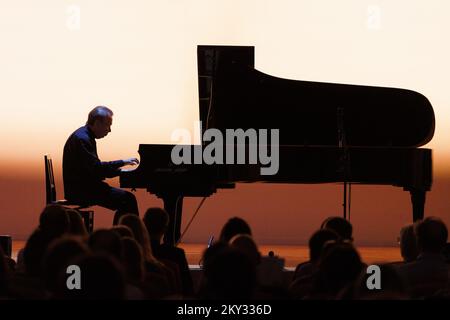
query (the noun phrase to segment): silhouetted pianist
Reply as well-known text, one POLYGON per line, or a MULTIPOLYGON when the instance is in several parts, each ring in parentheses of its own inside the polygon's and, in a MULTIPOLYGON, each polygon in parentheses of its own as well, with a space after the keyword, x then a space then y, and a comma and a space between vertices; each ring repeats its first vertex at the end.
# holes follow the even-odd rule
POLYGON ((435 121, 433 109, 427 98, 417 92, 401 89, 290 80, 267 75, 254 68, 254 48, 233 46, 199 46, 197 51, 200 110, 200 118, 204 129, 216 128, 225 134, 226 129, 279 129, 279 171, 274 175, 261 175, 258 165, 173 165, 170 154, 172 145, 139 145, 141 163, 136 170, 121 175, 121 188, 144 188, 162 198, 171 217, 171 227, 166 235, 165 242, 176 243, 180 235, 182 199, 186 196, 209 196, 221 187, 232 187, 235 182, 316 183, 341 182, 398 186, 410 192, 413 206, 413 221, 422 218, 424 214, 425 194, 432 186, 432 164, 431 149, 418 148, 433 138, 435 121))
POLYGON ((126 165, 135 165, 139 163, 138 159, 132 158, 107 162, 102 162, 99 158, 97 152, 96 140, 105 137, 111 130, 113 112, 109 108, 102 106, 97 106, 89 113, 86 125, 81 127, 71 134, 64 146, 63 159, 63 175, 65 198, 74 203, 90 205, 98 205, 116 211, 113 224, 116 224, 121 215, 128 213, 133 213, 138 214, 138 209, 136 200, 134 195, 130 192, 109 186, 104 180, 110 178, 118 176, 121 172, 120 168, 126 165))

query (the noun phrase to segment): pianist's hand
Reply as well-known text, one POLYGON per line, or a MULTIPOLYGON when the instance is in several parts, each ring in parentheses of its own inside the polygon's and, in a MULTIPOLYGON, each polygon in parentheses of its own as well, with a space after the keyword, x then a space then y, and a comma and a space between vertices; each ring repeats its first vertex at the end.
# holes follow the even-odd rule
POLYGON ((135 165, 139 164, 139 160, 136 158, 129 158, 127 159, 123 159, 124 165, 135 165))

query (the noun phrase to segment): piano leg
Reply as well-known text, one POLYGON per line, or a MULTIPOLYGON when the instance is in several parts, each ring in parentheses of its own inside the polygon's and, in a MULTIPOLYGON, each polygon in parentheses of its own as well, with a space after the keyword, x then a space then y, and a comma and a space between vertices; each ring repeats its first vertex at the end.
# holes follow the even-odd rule
POLYGON ((160 197, 163 199, 164 205, 165 210, 169 213, 169 225, 163 240, 165 244, 174 245, 177 243, 180 238, 181 234, 180 229, 181 231, 181 216, 182 212, 183 196, 179 194, 168 194, 160 197))
POLYGON ((413 212, 413 220, 414 222, 418 220, 420 220, 424 218, 424 209, 426 196, 426 192, 425 190, 417 189, 411 189, 410 192, 412 204, 413 212))

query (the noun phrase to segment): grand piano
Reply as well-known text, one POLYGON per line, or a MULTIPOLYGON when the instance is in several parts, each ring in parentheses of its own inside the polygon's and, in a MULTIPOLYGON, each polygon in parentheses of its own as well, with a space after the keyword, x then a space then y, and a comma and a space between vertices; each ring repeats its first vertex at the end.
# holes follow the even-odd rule
MULTIPOLYGON (((431 140, 434 134, 435 122, 433 109, 427 98, 421 94, 410 90, 392 88, 290 80, 268 75, 254 68, 254 46, 198 46, 197 51, 200 119, 203 131, 214 127, 225 134, 225 129, 279 129, 279 167, 276 175, 262 175, 258 164, 173 164, 171 156, 173 145, 143 144, 139 145, 140 165, 132 171, 121 173, 119 185, 123 188, 144 188, 161 198, 170 217, 170 223, 164 241, 171 244, 177 243, 180 237, 181 220, 183 197, 208 197, 221 188, 233 188, 236 183, 343 183, 345 193, 349 184, 394 185, 410 192, 412 204, 412 220, 423 219, 426 193, 432 186, 432 154, 430 149, 420 148, 431 140)), ((206 146, 191 145, 192 150, 206 146)))

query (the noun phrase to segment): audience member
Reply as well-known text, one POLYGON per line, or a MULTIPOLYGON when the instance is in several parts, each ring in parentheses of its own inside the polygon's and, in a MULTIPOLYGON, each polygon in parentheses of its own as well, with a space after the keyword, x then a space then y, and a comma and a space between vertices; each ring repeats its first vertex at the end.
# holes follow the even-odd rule
POLYGON ((66 209, 67 214, 69 219, 69 228, 68 233, 75 236, 79 236, 83 238, 87 238, 88 236, 89 235, 83 220, 80 214, 77 210, 71 209, 66 209))
POLYGON ((12 270, 10 270, 5 258, 6 256, 3 251, 3 250, 0 246, 0 300, 8 299, 10 294, 10 292, 11 278, 10 280, 12 270))
POLYGON ((293 281, 289 287, 289 291, 292 297, 299 299, 303 298, 310 294, 311 291, 314 284, 319 262, 321 258, 325 244, 331 241, 337 241, 340 239, 337 233, 329 229, 320 229, 312 235, 309 241, 309 252, 310 260, 300 264, 296 267, 293 278, 293 281))
POLYGON ((244 254, 249 258, 251 262, 256 268, 256 286, 255 297, 259 299, 266 299, 283 298, 287 297, 287 283, 284 270, 284 260, 275 256, 261 256, 257 245, 251 236, 247 234, 237 234, 229 241, 229 246, 244 254))
POLYGON ((224 225, 221 231, 220 235, 219 240, 224 242, 228 244, 232 237, 238 234, 247 234, 251 236, 252 236, 252 234, 251 229, 247 222, 241 218, 237 217, 233 217, 228 220, 224 225))
POLYGON ((337 216, 333 216, 328 218, 322 223, 321 228, 322 229, 326 229, 331 230, 337 233, 341 239, 341 240, 352 241, 353 241, 353 228, 351 223, 347 220, 341 217, 337 216))
POLYGON ((250 299, 254 297, 256 285, 256 269, 249 257, 242 252, 228 246, 229 245, 214 245, 207 249, 204 255, 204 285, 200 293, 200 297, 206 299, 220 300, 227 299, 250 299))
POLYGON ((134 238, 128 237, 124 237, 121 239, 123 246, 123 264, 125 273, 126 285, 125 295, 127 300, 141 300, 145 298, 144 292, 141 288, 144 278, 145 271, 144 270, 144 262, 143 257, 142 250, 140 246, 134 238))
POLYGON ((449 283, 449 268, 446 262, 443 254, 446 244, 448 236, 448 231, 446 226, 441 219, 434 217, 428 217, 416 224, 415 232, 417 239, 419 254, 416 260, 400 266, 399 271, 406 279, 411 291, 413 297, 427 297, 432 295, 439 290, 445 289, 449 283))
POLYGON ((82 241, 77 238, 67 236, 53 241, 49 246, 43 258, 43 269, 44 279, 47 291, 52 295, 57 294, 57 287, 60 277, 66 276, 67 267, 76 259, 81 256, 89 254, 89 248, 82 241))
POLYGON ((121 238, 127 237, 134 238, 134 236, 132 230, 128 227, 124 225, 116 225, 109 229, 117 233, 120 237, 121 238))
POLYGON ((364 266, 356 249, 349 243, 331 242, 325 245, 323 253, 318 265, 318 268, 313 288, 309 297, 315 299, 334 299, 340 291, 353 283, 362 271, 364 266))
POLYGON ((402 228, 400 232, 399 243, 402 257, 404 262, 409 262, 414 261, 417 257, 419 253, 417 241, 417 238, 415 234, 415 226, 413 223, 402 228))
POLYGON ((140 245, 142 249, 146 274, 152 277, 162 277, 166 280, 168 288, 170 294, 177 294, 182 289, 178 287, 177 278, 180 275, 175 273, 176 271, 170 268, 156 258, 153 254, 148 232, 142 220, 137 215, 131 214, 123 215, 119 220, 119 225, 123 225, 127 226, 131 229, 135 239, 140 245))
POLYGON ((323 247, 326 242, 335 240, 336 242, 339 237, 337 233, 331 230, 327 229, 320 229, 313 234, 310 239, 308 243, 309 249, 309 254, 310 260, 306 262, 300 264, 296 267, 294 275, 293 280, 306 276, 310 276, 315 270, 315 268, 320 258, 323 247))
POLYGON ((114 259, 107 255, 101 254, 95 254, 93 255, 86 255, 82 256, 78 259, 74 260, 73 264, 78 266, 80 270, 80 288, 76 290, 70 290, 66 284, 66 277, 59 277, 58 293, 56 297, 66 299, 101 300, 119 300, 125 298, 125 277, 121 265, 114 259))
POLYGON ((164 209, 155 207, 147 210, 143 218, 144 223, 148 232, 150 238, 152 250, 155 257, 167 263, 169 260, 177 265, 181 279, 182 291, 183 295, 188 296, 193 295, 193 283, 185 253, 182 248, 175 247, 169 244, 165 244, 162 242, 164 234, 166 233, 169 222, 169 215, 164 209))
POLYGON ((93 253, 106 254, 117 260, 118 262, 122 261, 123 257, 123 249, 121 240, 119 235, 115 232, 111 230, 105 229, 98 229, 91 234, 88 241, 89 246, 93 253))

